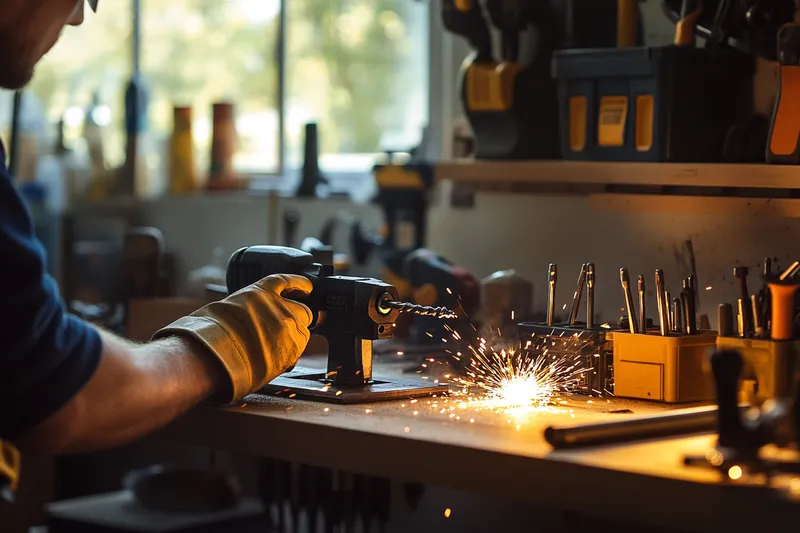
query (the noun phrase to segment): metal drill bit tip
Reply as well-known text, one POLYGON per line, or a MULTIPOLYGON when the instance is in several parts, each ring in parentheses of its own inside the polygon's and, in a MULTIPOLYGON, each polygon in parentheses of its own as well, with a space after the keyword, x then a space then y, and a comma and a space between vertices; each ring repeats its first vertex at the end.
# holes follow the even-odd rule
POLYGON ((391 309, 395 309, 401 312, 409 313, 421 316, 429 316, 441 319, 453 319, 458 318, 458 314, 446 307, 439 307, 425 306, 406 302, 402 302, 390 300, 383 300, 380 306, 391 309))
POLYGON ((627 285, 630 283, 630 279, 628 271, 626 268, 621 268, 620 271, 620 278, 621 282, 623 285, 627 285))
POLYGON ((551 282, 557 282, 557 266, 554 262, 549 264, 548 273, 548 280, 551 282))

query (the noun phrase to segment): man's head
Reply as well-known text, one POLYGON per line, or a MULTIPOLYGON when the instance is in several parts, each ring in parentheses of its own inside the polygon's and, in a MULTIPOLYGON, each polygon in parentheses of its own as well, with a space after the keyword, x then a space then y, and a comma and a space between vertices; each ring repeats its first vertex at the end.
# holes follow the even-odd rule
POLYGON ((0 10, 0 87, 11 89, 19 89, 31 80, 36 65, 57 41, 65 25, 79 25, 83 22, 85 0, 2 0, 3 6, 0 10))

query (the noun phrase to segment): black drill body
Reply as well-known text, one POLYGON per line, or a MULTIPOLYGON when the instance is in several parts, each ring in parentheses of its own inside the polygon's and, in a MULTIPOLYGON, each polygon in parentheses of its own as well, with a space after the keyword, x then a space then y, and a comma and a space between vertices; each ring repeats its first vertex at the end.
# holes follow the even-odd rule
POLYGON ((328 365, 328 378, 336 384, 357 386, 369 383, 372 378, 372 340, 391 338, 399 311, 380 305, 385 301, 397 301, 398 293, 395 287, 378 279, 334 275, 333 265, 323 265, 315 262, 311 254, 292 248, 277 246, 254 246, 241 249, 234 253, 229 262, 226 281, 229 294, 238 291, 270 275, 277 274, 303 275, 313 283, 313 293, 296 300, 310 307, 314 317, 310 332, 326 338, 329 344, 328 365))

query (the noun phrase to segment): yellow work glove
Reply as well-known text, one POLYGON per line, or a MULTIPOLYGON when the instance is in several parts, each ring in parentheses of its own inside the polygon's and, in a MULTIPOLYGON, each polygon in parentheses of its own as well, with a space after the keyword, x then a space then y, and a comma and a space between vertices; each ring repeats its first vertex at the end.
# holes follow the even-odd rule
POLYGON ((235 401, 259 389, 294 365, 306 347, 310 337, 309 327, 314 319, 309 307, 285 297, 295 294, 309 294, 312 289, 312 282, 303 276, 281 275, 270 276, 231 295, 220 301, 212 303, 162 329, 155 334, 154 339, 175 336, 189 337, 205 346, 222 364, 230 379, 232 387, 231 395, 224 400, 235 401))

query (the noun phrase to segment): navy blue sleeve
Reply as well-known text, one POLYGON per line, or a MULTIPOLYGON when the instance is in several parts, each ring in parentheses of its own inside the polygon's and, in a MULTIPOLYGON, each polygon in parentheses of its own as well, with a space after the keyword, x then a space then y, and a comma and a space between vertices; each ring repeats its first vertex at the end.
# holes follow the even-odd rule
POLYGON ((54 280, 47 274, 44 249, 35 236, 33 224, 26 207, 17 193, 4 163, 5 158, 0 149, 0 439, 13 439, 55 412, 77 394, 94 373, 102 354, 102 342, 96 329, 66 312, 54 280))

